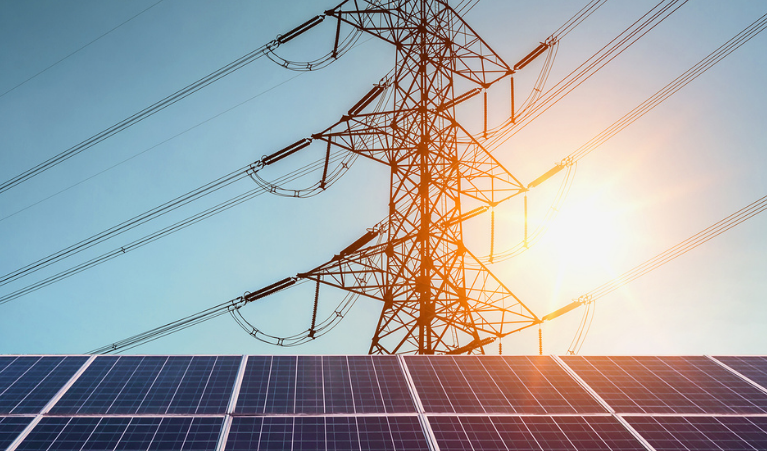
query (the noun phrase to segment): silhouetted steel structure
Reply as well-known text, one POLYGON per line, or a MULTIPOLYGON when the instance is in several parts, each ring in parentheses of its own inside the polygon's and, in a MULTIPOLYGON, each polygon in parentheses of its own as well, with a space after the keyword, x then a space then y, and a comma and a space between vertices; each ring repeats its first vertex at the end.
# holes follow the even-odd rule
POLYGON ((485 209, 464 213, 461 201, 471 198, 487 207, 526 191, 523 185, 489 153, 456 117, 456 106, 514 72, 445 1, 436 0, 403 0, 383 2, 346 2, 326 14, 392 44, 396 49, 396 64, 392 75, 366 95, 340 122, 313 137, 391 167, 389 218, 327 263, 299 276, 383 301, 383 306, 369 352, 374 354, 479 352, 485 343, 540 322, 538 318, 463 245, 462 220, 485 209), (363 110, 388 87, 392 98, 380 112, 368 113, 363 110), (367 244, 380 235, 384 238, 375 244, 367 244), (461 93, 457 87, 469 87, 461 93))

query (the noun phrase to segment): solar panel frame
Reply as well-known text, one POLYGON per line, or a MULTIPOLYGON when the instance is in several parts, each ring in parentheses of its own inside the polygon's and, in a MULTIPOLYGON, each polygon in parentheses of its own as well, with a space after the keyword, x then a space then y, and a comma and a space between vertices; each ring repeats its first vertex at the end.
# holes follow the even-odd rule
POLYGON ((730 368, 736 371, 765 390, 767 390, 767 356, 755 356, 715 356, 713 358, 730 368))
POLYGON ((15 416, 11 417, 0 417, 0 449, 7 449, 27 427, 32 421, 34 417, 28 417, 15 416))
POLYGON ((759 416, 643 416, 625 415, 625 420, 658 451, 683 449, 706 450, 736 450, 740 449, 753 450, 762 450, 767 449, 767 417, 759 416))
POLYGON ((543 451, 548 450, 646 450, 640 441, 614 417, 610 415, 586 415, 427 415, 428 421, 441 451, 466 450, 495 450, 500 451, 513 450, 543 451))
POLYGON ((234 412, 239 415, 268 414, 344 414, 367 413, 376 414, 415 413, 416 409, 407 384, 407 379, 396 357, 392 356, 248 356, 247 363, 234 412))
POLYGON ((0 410, 0 414, 34 414, 40 412, 48 403, 67 383, 88 360, 88 356, 0 356, 0 410))
POLYGON ((404 359, 425 412, 432 413, 506 413, 547 414, 606 413, 604 407, 550 356, 406 356, 404 359))
POLYGON ((106 414, 120 415, 141 414, 225 414, 240 363, 241 356, 98 356, 51 409, 51 413, 63 415, 89 414, 93 415, 106 414))
POLYGON ((90 416, 74 417, 44 417, 21 442, 15 450, 19 451, 60 450, 64 449, 81 450, 91 449, 128 450, 173 449, 181 451, 215 451, 224 416, 207 416, 137 417, 115 416, 108 417, 90 416))
POLYGON ((754 414, 767 413, 767 394, 712 360, 702 356, 624 356, 602 357, 565 356, 560 358, 617 413, 680 414, 754 414))
POLYGON ((233 418, 226 442, 226 451, 263 450, 281 450, 285 449, 302 450, 320 450, 325 449, 359 451, 363 450, 424 451, 429 450, 426 435, 420 424, 416 415, 401 415, 393 416, 371 415, 359 416, 324 415, 320 416, 238 416, 233 418))

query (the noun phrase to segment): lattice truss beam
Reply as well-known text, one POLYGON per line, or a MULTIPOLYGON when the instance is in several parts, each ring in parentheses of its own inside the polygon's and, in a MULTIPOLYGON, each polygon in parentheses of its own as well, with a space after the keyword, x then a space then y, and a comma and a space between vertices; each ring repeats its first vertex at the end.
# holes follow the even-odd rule
POLYGON ((312 137, 391 167, 389 217, 327 263, 299 276, 379 300, 384 304, 370 348, 371 354, 407 353, 482 352, 481 344, 538 323, 538 318, 463 245, 461 202, 468 199, 490 206, 526 191, 523 185, 484 148, 478 139, 456 120, 456 107, 467 95, 455 96, 456 82, 473 85, 475 94, 514 72, 443 0, 403 0, 383 2, 369 1, 347 1, 325 14, 392 44, 396 50, 395 70, 334 125, 312 137), (375 112, 365 112, 367 105, 384 92, 388 96, 375 112), (377 236, 378 243, 368 244, 377 236))

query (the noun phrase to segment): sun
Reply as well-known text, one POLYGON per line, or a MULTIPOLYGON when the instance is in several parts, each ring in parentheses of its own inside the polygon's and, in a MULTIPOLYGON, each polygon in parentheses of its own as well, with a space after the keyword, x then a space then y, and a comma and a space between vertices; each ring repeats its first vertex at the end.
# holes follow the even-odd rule
POLYGON ((567 204, 559 213, 549 229, 547 240, 561 264, 568 267, 577 267, 581 270, 591 269, 604 271, 611 273, 616 257, 620 252, 624 238, 620 218, 620 212, 598 197, 594 197, 581 201, 567 204))

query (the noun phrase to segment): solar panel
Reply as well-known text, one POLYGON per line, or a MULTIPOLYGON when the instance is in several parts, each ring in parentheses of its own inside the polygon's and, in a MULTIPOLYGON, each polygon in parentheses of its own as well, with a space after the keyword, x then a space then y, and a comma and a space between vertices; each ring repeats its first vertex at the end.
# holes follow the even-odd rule
POLYGON ((50 400, 70 379, 87 360, 86 356, 61 356, 39 357, 26 356, 14 357, 0 357, 0 414, 29 414, 39 412, 50 400))
POLYGON ((767 412, 767 395, 710 359, 701 356, 691 357, 593 357, 567 356, 562 359, 618 413, 638 413, 687 414, 691 413, 728 414, 734 413, 751 414, 767 412))
POLYGON ((657 451, 674 450, 767 450, 767 417, 731 416, 692 416, 688 417, 678 416, 626 416, 625 418, 657 451))
POLYGON ((44 417, 40 422, 18 446, 17 451, 32 450, 38 451, 57 450, 191 450, 199 451, 215 450, 223 419, 212 417, 200 417, 194 418, 177 416, 164 418, 152 417, 44 417))
POLYGON ((228 356, 98 356, 50 411, 56 414, 219 414, 225 412, 242 357, 228 356))
POLYGON ((425 435, 416 416, 359 416, 353 417, 341 416, 291 417, 286 416, 274 417, 234 417, 225 447, 227 451, 262 450, 360 450, 427 451, 428 447, 425 435))
POLYGON ((382 356, 249 356, 242 383, 235 412, 239 414, 306 414, 399 413, 416 412, 404 375, 396 357, 382 356))
POLYGON ((763 356, 721 356, 716 359, 758 384, 763 388, 767 388, 767 357, 763 356))
POLYGON ((9 445, 13 442, 32 420, 32 417, 0 417, 0 449, 7 449, 9 445))
POLYGON ((591 396, 549 356, 413 356, 404 358, 419 396, 426 412, 441 413, 517 413, 540 414, 573 413, 605 413, 604 408, 591 396))
POLYGON ((610 416, 475 416, 429 416, 430 425, 441 451, 462 450, 533 450, 537 451, 562 450, 645 450, 640 442, 614 418, 610 416))

